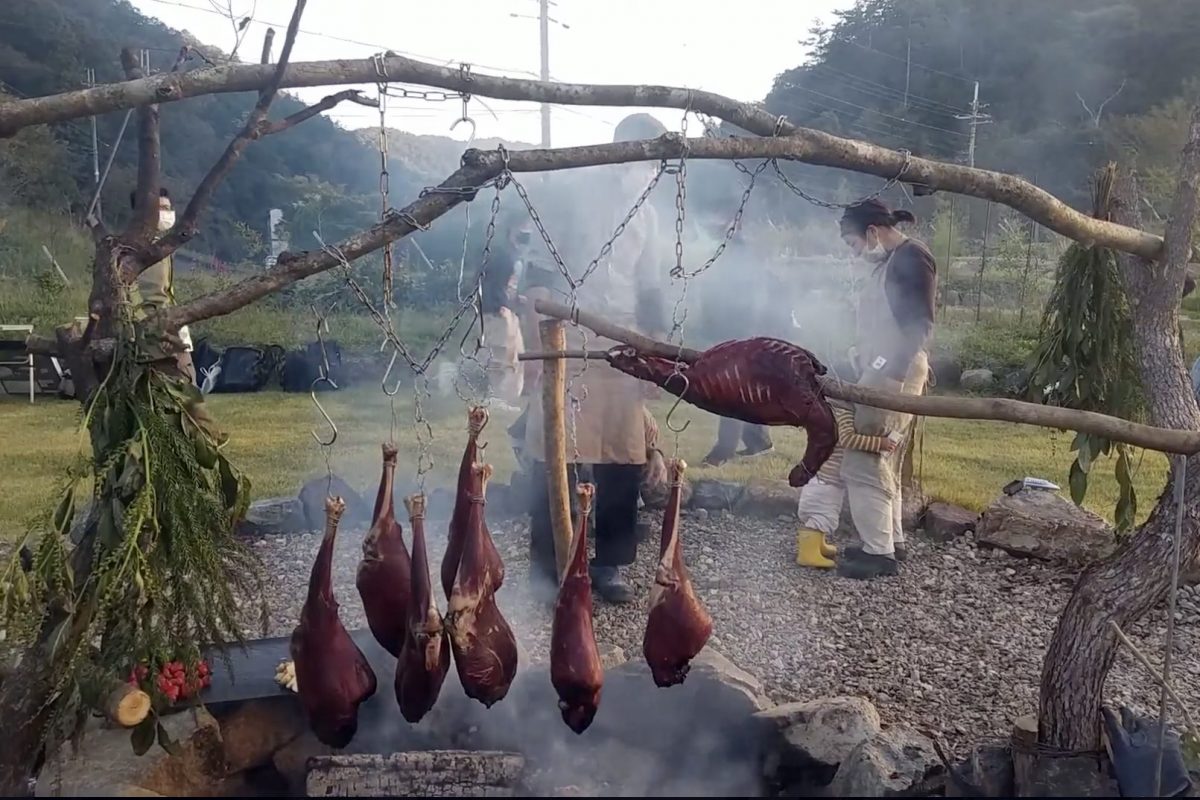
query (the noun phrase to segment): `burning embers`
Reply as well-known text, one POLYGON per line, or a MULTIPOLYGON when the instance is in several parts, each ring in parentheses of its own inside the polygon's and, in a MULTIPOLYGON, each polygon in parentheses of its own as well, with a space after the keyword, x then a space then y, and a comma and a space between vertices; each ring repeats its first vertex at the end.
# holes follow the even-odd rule
MULTIPOLYGON (((452 659, 465 694, 488 708, 506 697, 518 671, 516 640, 495 599, 505 577, 504 566, 487 527, 484 510, 491 467, 480 462, 479 434, 487 424, 487 410, 473 407, 468 416, 468 440, 460 466, 457 491, 439 578, 449 604, 443 615, 434 596, 424 532, 424 496, 417 494, 405 500, 412 533, 412 555, 405 546, 400 523, 394 517, 392 486, 397 454, 394 446, 383 446, 383 471, 371 529, 364 543, 357 584, 374 638, 396 658, 395 693, 403 718, 415 725, 435 706, 452 659)), ((375 693, 377 677, 341 625, 332 591, 329 563, 342 502, 331 497, 327 532, 310 580, 309 601, 293 636, 296 685, 311 728, 321 743, 344 749, 356 733, 358 707, 375 693)), ((594 488, 586 484, 579 486, 581 511, 572 545, 570 564, 560 584, 551 642, 551 682, 558 695, 562 719, 577 735, 590 728, 599 705, 604 678, 592 625, 591 585, 588 574, 586 533, 594 488)), ((660 555, 644 642, 644 655, 658 687, 683 683, 689 665, 711 635, 712 621, 695 596, 683 561, 678 525, 683 461, 671 463, 671 492, 663 522, 660 555)))

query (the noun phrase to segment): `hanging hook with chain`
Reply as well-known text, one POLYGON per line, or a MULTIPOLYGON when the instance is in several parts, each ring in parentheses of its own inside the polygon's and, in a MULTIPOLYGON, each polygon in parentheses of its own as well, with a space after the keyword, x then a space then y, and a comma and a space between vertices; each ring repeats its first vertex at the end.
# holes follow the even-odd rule
MULTIPOLYGON (((469 114, 469 105, 471 98, 471 94, 468 90, 461 93, 462 105, 462 113, 459 119, 454 122, 449 129, 453 132, 460 124, 465 123, 470 126, 470 131, 467 142, 467 146, 470 147, 474 140, 476 133, 476 124, 469 114)), ((471 72, 471 66, 466 63, 460 63, 460 77, 464 84, 469 87, 472 79, 471 72)))

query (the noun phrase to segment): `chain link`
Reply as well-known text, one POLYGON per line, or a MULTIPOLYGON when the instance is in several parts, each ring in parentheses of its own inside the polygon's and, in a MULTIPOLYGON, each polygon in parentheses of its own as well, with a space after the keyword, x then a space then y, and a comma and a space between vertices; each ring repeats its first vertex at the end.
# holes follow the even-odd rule
POLYGON ((492 358, 492 350, 485 340, 484 327, 484 313, 482 307, 482 286, 490 260, 497 222, 500 213, 502 188, 497 185, 492 201, 479 270, 471 296, 460 299, 460 303, 470 303, 475 312, 475 317, 460 343, 459 353, 463 360, 473 365, 482 382, 482 388, 478 396, 467 397, 459 385, 462 369, 456 370, 455 390, 461 400, 466 403, 474 402, 487 407, 490 402, 490 392, 487 385, 487 370, 492 358), (468 355, 467 351, 467 340, 470 339, 473 331, 477 333, 474 346, 468 355), (487 354, 487 364, 480 360, 479 354, 486 350, 487 354))
POLYGON ((900 151, 904 159, 900 169, 895 176, 887 180, 884 185, 877 190, 854 201, 847 203, 838 203, 820 199, 802 189, 784 174, 776 159, 771 159, 770 162, 777 176, 785 186, 795 194, 813 205, 832 210, 841 210, 878 197, 896 185, 908 171, 911 163, 911 152, 905 149, 900 151))
POLYGON ((440 90, 417 90, 400 87, 389 87, 387 91, 388 96, 397 99, 413 99, 428 102, 445 102, 451 100, 461 100, 468 96, 463 93, 451 92, 440 90))
MULTIPOLYGON (((376 75, 379 121, 378 149, 380 158, 379 190, 380 198, 380 222, 386 221, 390 205, 390 174, 388 168, 388 145, 386 120, 388 89, 388 75, 384 58, 381 52, 372 57, 376 75)), ((393 249, 390 241, 385 244, 383 255, 383 275, 384 313, 390 316, 390 312, 394 305, 393 249)))

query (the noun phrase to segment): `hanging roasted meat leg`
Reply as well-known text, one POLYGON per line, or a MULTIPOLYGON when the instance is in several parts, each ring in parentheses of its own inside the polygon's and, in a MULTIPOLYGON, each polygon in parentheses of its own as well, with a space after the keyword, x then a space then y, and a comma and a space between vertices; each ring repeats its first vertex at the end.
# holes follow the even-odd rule
POLYGON ((465 694, 489 707, 504 698, 516 675, 518 660, 515 636, 496 604, 495 596, 503 576, 502 565, 484 520, 486 484, 492 473, 491 465, 472 465, 467 492, 470 506, 464 522, 463 548, 449 602, 446 625, 450 633, 455 665, 465 694))
POLYGON ((435 600, 424 531, 425 499, 424 494, 415 494, 404 500, 409 517, 412 536, 412 593, 408 607, 408 616, 404 644, 397 662, 395 692, 402 716, 410 723, 418 723, 435 704, 450 666, 450 645, 444 633, 443 619, 435 600))
POLYGON ((373 522, 362 544, 363 555, 358 568, 356 583, 363 605, 369 627, 378 642, 394 656, 398 656, 403 645, 408 616, 407 609, 411 591, 411 559, 404 543, 402 528, 394 516, 393 486, 397 460, 397 449, 394 444, 386 443, 382 445, 383 469, 375 506, 373 522))
MULTIPOLYGON (((466 529, 466 519, 470 511, 469 487, 471 480, 471 468, 480 461, 481 446, 477 443, 479 436, 489 420, 487 409, 473 406, 468 413, 468 440, 460 464, 455 502, 449 527, 447 544, 441 565, 441 582, 447 598, 451 596, 462 553, 466 529)), ((503 584, 504 574, 503 564, 489 536, 487 542, 494 556, 492 566, 496 573, 496 588, 503 584)))
POLYGON ((837 443, 836 421, 817 380, 828 371, 815 355, 803 348, 780 339, 758 337, 750 339, 727 341, 702 352, 694 362, 677 364, 671 359, 641 354, 632 346, 619 346, 608 351, 607 359, 617 369, 634 377, 651 382, 694 405, 715 414, 755 424, 796 426, 806 429, 807 445, 801 462, 790 471, 788 481, 793 488, 805 485, 831 455, 837 443))
POLYGON ((559 588, 552 628, 551 643, 551 680, 559 698, 559 707, 564 721, 576 734, 582 734, 591 724, 597 711, 604 677, 593 629, 591 585, 588 568, 587 528, 594 492, 593 484, 583 483, 577 486, 579 501, 579 519, 565 576, 559 588))
POLYGON ((345 748, 357 733, 357 715, 359 706, 374 694, 377 687, 376 678, 366 658, 340 622, 337 603, 332 590, 332 560, 337 528, 346 506, 342 498, 326 498, 326 525, 322 542, 312 569, 307 595, 298 624, 291 636, 290 653, 293 660, 298 694, 309 723, 318 740, 330 747, 345 748))
POLYGON ((651 590, 649 619, 644 633, 643 650, 657 687, 667 687, 684 682, 690 662, 703 648, 712 632, 712 620, 696 596, 683 559, 679 525, 682 479, 687 464, 680 459, 674 459, 669 466, 670 492, 663 520, 660 547, 660 558, 651 590))

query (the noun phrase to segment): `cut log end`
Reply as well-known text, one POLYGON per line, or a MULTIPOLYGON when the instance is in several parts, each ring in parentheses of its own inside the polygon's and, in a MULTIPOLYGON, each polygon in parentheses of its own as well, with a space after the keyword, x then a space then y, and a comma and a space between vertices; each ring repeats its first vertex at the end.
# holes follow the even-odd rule
POLYGON ((130 684, 124 684, 111 691, 105 701, 103 710, 105 714, 112 722, 123 727, 130 728, 137 726, 148 717, 151 707, 151 698, 147 693, 130 684))

